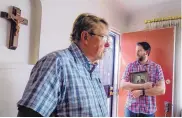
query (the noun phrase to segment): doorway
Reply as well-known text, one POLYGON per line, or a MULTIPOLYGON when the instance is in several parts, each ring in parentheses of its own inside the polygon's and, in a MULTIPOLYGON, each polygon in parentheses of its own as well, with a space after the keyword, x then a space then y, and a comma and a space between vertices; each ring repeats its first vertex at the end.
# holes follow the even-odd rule
MULTIPOLYGON (((174 51, 174 28, 168 28, 164 29, 161 29, 146 31, 132 32, 128 33, 124 33, 121 37, 121 59, 120 57, 121 65, 120 70, 121 72, 120 79, 125 69, 128 64, 135 61, 136 60, 135 53, 136 42, 147 41, 151 46, 151 53, 149 57, 149 59, 155 62, 160 65, 161 65, 164 75, 166 86, 166 91, 165 95, 163 95, 157 96, 157 111, 155 115, 158 117, 162 117, 166 116, 170 117, 172 113, 172 98, 173 92, 172 94, 173 84, 173 69, 174 61, 173 63, 174 51), (167 114, 164 110, 168 110, 167 114)), ((119 92, 118 112, 118 114, 119 118, 124 116, 124 107, 126 102, 127 92, 127 91, 120 89, 119 92)))
POLYGON ((118 82, 119 62, 119 55, 120 35, 117 33, 113 31, 110 31, 109 34, 109 39, 110 37, 109 43, 110 45, 105 54, 102 60, 101 59, 99 63, 100 75, 101 81, 104 86, 107 96, 108 110, 110 118, 111 117, 116 117, 117 115, 117 110, 118 86, 118 82))

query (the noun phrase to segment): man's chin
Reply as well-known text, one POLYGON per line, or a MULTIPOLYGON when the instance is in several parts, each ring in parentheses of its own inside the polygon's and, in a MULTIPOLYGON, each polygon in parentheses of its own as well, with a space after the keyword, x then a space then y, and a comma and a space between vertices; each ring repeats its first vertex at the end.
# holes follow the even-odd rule
POLYGON ((104 55, 104 53, 103 53, 99 55, 98 58, 99 60, 103 59, 104 55))
POLYGON ((97 58, 100 60, 104 59, 103 58, 103 55, 101 55, 97 58))

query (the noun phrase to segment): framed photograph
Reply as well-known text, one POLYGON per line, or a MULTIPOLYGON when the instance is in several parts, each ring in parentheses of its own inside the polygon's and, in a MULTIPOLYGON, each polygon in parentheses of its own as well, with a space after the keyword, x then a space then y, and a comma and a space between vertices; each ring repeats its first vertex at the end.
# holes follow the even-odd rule
POLYGON ((130 73, 130 81, 135 84, 142 84, 148 82, 148 75, 147 71, 141 71, 143 72, 138 72, 130 73))

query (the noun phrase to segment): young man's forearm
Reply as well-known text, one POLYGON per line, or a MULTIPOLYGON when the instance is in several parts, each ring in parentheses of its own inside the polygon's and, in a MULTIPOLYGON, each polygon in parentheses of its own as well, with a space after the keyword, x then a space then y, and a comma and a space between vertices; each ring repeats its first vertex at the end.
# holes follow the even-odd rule
POLYGON ((148 96, 154 96, 161 95, 165 94, 165 89, 161 87, 153 87, 155 88, 147 89, 145 91, 145 95, 148 96))
POLYGON ((143 85, 144 84, 135 84, 128 82, 122 82, 120 87, 126 90, 131 90, 129 91, 142 89, 144 88, 143 85))

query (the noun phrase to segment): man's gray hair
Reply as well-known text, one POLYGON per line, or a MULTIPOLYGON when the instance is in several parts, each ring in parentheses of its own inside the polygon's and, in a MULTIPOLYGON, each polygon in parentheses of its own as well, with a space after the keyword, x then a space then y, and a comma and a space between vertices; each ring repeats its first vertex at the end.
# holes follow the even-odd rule
POLYGON ((76 42, 80 40, 81 35, 82 31, 84 31, 93 32, 96 27, 97 24, 102 23, 106 25, 108 28, 108 23, 102 18, 96 16, 88 13, 82 13, 84 14, 80 14, 76 19, 73 25, 73 27, 71 35, 71 40, 72 42, 76 42))

